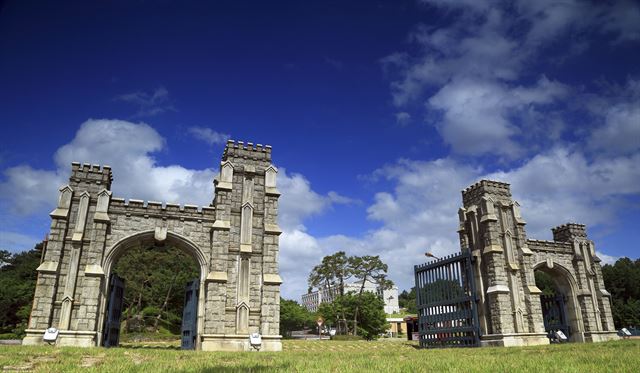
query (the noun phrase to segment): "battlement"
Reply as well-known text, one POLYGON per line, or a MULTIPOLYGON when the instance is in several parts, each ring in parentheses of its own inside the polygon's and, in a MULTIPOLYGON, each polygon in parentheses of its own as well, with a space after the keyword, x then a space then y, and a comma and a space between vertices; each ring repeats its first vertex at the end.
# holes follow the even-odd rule
POLYGON ((561 242, 570 242, 574 240, 574 238, 583 239, 587 238, 586 226, 582 224, 574 223, 567 223, 562 225, 552 228, 552 230, 554 241, 561 242))
POLYGON ((488 180, 482 180, 465 189, 462 191, 463 203, 465 207, 478 204, 483 195, 487 194, 492 196, 503 197, 506 199, 511 199, 510 184, 503 182, 488 180))
POLYGON ((146 201, 135 199, 126 200, 123 198, 112 197, 109 209, 109 214, 120 214, 143 215, 168 217, 183 218, 206 219, 215 219, 215 207, 200 206, 187 204, 182 205, 170 203, 165 203, 154 201, 146 201))
POLYGON ((79 187, 81 189, 85 189, 92 193, 98 192, 104 188, 110 190, 113 179, 111 167, 107 165, 102 166, 94 164, 74 162, 73 161, 71 175, 69 180, 71 186, 75 189, 79 187))
POLYGON ((539 251, 551 251, 568 252, 572 252, 573 248, 571 244, 566 242, 551 241, 545 240, 527 239, 527 247, 534 252, 539 251))
POLYGON ((270 145, 255 144, 251 142, 228 140, 222 157, 222 161, 230 160, 237 158, 252 159, 258 161, 262 161, 271 162, 271 151, 272 149, 270 145))

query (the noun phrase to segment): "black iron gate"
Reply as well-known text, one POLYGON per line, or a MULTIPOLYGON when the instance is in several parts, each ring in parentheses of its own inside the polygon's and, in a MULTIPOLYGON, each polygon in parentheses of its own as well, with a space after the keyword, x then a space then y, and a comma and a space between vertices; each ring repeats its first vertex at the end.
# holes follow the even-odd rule
POLYGON ((185 295, 183 312, 181 334, 182 334, 181 341, 181 349, 195 349, 197 333, 197 309, 198 303, 199 281, 196 279, 187 283, 185 290, 185 295))
POLYGON ((557 295, 541 295, 541 302, 545 331, 552 337, 554 333, 559 330, 563 332, 567 338, 570 337, 571 331, 567 321, 565 306, 566 296, 559 294, 557 295))
POLYGON ((468 253, 460 253, 445 257, 434 262, 415 266, 416 299, 418 311, 418 321, 421 347, 435 348, 444 347, 469 347, 478 346, 480 336, 477 312, 477 300, 472 269, 472 256, 468 253))
POLYGON ((109 289, 109 296, 107 306, 107 314, 105 322, 103 345, 105 347, 117 347, 119 343, 119 339, 124 292, 124 280, 114 273, 110 276, 109 289))

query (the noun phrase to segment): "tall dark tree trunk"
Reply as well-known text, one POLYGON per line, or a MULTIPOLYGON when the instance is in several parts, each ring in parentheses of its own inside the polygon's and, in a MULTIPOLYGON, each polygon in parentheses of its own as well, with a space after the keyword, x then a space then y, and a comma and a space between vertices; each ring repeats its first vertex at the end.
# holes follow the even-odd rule
POLYGON ((367 277, 366 274, 363 278, 362 283, 358 296, 357 304, 354 313, 353 327, 354 329, 354 335, 357 335, 357 320, 359 312, 361 297, 361 296, 364 291, 364 290, 367 277))

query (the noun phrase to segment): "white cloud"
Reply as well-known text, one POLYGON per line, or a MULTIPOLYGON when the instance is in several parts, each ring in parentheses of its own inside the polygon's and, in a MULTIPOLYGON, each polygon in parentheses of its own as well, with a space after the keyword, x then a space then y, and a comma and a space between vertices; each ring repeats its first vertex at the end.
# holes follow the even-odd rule
POLYGON ((209 145, 224 144, 230 137, 230 135, 222 133, 215 131, 210 128, 204 127, 193 126, 188 128, 188 133, 197 139, 201 140, 209 145))
POLYGON ((163 87, 159 87, 152 92, 138 91, 117 96, 113 100, 123 102, 136 106, 137 111, 134 117, 149 117, 161 114, 170 111, 176 111, 171 99, 170 99, 168 90, 163 87))
POLYGON ((604 124, 593 131, 588 140, 588 144, 591 149, 608 156, 612 155, 631 154, 640 150, 640 81, 629 79, 625 87, 621 87, 616 90, 623 97, 604 99, 593 111, 604 113, 604 124))
POLYGON ((621 0, 623 1, 615 1, 606 13, 605 11, 602 16, 602 28, 604 32, 610 32, 617 36, 616 42, 636 41, 640 40, 640 6, 637 2, 621 0))
POLYGON ((307 291, 307 278, 310 270, 326 255, 334 253, 330 248, 320 244, 317 238, 308 233, 304 224, 305 220, 330 210, 333 205, 340 204, 353 204, 358 202, 332 191, 324 195, 318 193, 311 188, 311 183, 303 175, 296 173, 289 174, 284 168, 280 166, 277 178, 277 186, 281 194, 279 202, 278 221, 283 232, 280 237, 280 270, 284 283, 281 290, 284 297, 292 299, 299 299, 300 295, 307 291))
POLYGON ((521 128, 510 120, 515 115, 521 118, 535 114, 536 108, 554 101, 566 95, 568 88, 557 82, 550 81, 545 77, 541 77, 535 86, 525 87, 471 79, 454 80, 444 86, 428 100, 428 106, 443 113, 443 118, 437 127, 446 144, 450 144, 456 153, 477 154, 490 153, 514 156, 524 153, 513 139, 517 135, 521 135, 521 128))
POLYGON ((607 264, 611 265, 615 264, 615 263, 620 257, 608 255, 598 251, 596 251, 596 255, 601 259, 601 264, 603 265, 607 264))
POLYGON ((10 212, 20 215, 27 215, 54 207, 57 199, 58 189, 65 181, 68 176, 68 171, 64 174, 56 171, 38 170, 26 165, 21 165, 4 170, 4 181, 0 183, 0 198, 7 200, 3 205, 6 205, 10 212))
MULTIPOLYGON (((420 25, 410 34, 410 41, 418 48, 416 53, 395 52, 381 60, 384 71, 392 79, 390 86, 395 107, 403 108, 416 102, 424 101, 428 122, 436 127, 443 139, 456 153, 475 155, 491 154, 510 159, 526 156, 554 145, 562 145, 563 132, 567 130, 557 107, 570 104, 581 87, 573 88, 544 76, 532 84, 530 80, 541 62, 563 61, 568 54, 584 53, 590 45, 583 35, 606 32, 617 38, 615 42, 640 40, 640 6, 624 1, 595 4, 576 0, 558 2, 553 0, 531 1, 522 0, 511 4, 495 1, 462 1, 422 0, 423 3, 436 7, 448 22, 444 26, 420 25), (550 51, 558 41, 569 44, 563 51, 552 55, 542 55, 542 51, 550 51)), ((622 106, 608 112, 608 128, 592 146, 600 150, 628 135, 635 135, 636 110, 622 106), (600 146, 598 141, 607 143, 600 146)), ((621 148, 633 148, 631 137, 625 137, 621 148)), ((584 123, 585 127, 595 123, 584 123)))
POLYGON ((72 162, 111 165, 114 175, 113 191, 115 195, 130 198, 208 205, 212 198, 214 169, 195 170, 176 165, 164 166, 158 165, 152 154, 165 148, 165 141, 157 131, 145 123, 134 123, 120 120, 90 119, 82 124, 71 142, 59 148, 54 155, 56 170, 35 169, 27 165, 22 165, 5 170, 5 180, 0 185, 0 192, 13 211, 19 214, 48 213, 47 209, 52 210, 57 199, 58 188, 67 183, 72 162))
POLYGON ((409 113, 405 112, 399 112, 395 113, 396 123, 401 126, 405 126, 409 124, 411 120, 411 116, 409 113))
POLYGON ((0 233, 0 250, 9 250, 13 252, 16 252, 33 249, 35 245, 43 240, 44 236, 38 239, 38 238, 14 232, 1 230, 0 233))

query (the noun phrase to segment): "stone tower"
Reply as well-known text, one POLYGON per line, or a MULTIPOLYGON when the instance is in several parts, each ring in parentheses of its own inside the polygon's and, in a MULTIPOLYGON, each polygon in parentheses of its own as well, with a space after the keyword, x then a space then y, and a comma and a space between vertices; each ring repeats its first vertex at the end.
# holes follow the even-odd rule
POLYGON ((554 241, 528 240, 525 229, 526 223, 522 217, 519 204, 512 197, 509 184, 495 181, 483 180, 462 191, 463 206, 459 211, 460 226, 459 232, 462 251, 470 250, 474 258, 474 275, 478 291, 478 314, 482 345, 523 345, 548 343, 544 325, 540 297, 541 292, 536 285, 534 271, 540 270, 550 274, 566 297, 567 322, 572 330, 571 339, 575 341, 597 341, 616 338, 611 314, 609 294, 604 288, 599 260, 596 255, 593 242, 588 240, 584 225, 568 224, 553 229, 554 241))
POLYGON ((104 338, 109 295, 109 276, 116 261, 129 249, 137 246, 172 245, 190 254, 200 267, 199 290, 197 305, 197 331, 196 348, 206 350, 250 350, 248 334, 257 332, 262 335, 262 351, 281 351, 279 331, 279 287, 282 282, 278 273, 278 249, 280 229, 277 224, 278 191, 276 187, 277 170, 271 163, 271 146, 229 141, 224 151, 219 174, 215 181, 215 193, 211 206, 203 207, 111 197, 112 174, 111 167, 73 163, 69 184, 61 188, 57 207, 51 214, 52 221, 47 246, 40 266, 32 312, 24 344, 42 344, 45 328, 54 327, 60 330, 56 345, 101 346, 104 338))

